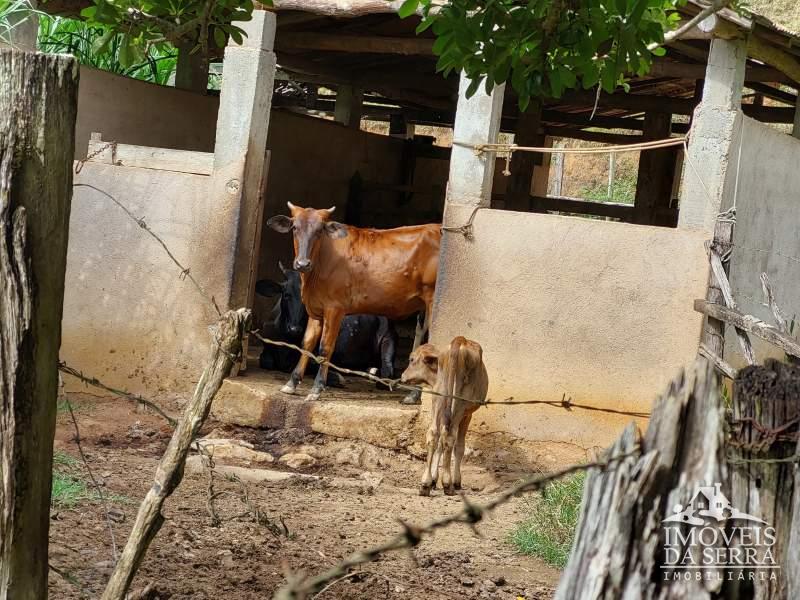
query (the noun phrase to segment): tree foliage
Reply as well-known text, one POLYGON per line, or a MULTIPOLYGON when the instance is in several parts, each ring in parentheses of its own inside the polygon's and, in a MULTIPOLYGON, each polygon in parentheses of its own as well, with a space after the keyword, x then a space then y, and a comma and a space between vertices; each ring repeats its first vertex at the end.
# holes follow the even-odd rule
POLYGON ((560 97, 565 90, 577 88, 589 89, 599 85, 605 92, 613 92, 619 84, 627 88, 626 75, 645 75, 650 70, 654 56, 663 55, 664 33, 674 28, 680 19, 676 8, 686 4, 686 0, 448 0, 442 5, 430 0, 406 0, 400 11, 401 16, 408 16, 420 9, 424 16, 417 33, 431 28, 436 36, 434 51, 438 56, 437 69, 446 73, 462 69, 472 81, 467 95, 472 95, 484 80, 487 91, 501 82, 509 82, 519 97, 521 109, 525 109, 532 97, 560 97))
POLYGON ((253 8, 253 0, 93 0, 94 4, 81 12, 81 16, 90 25, 103 27, 107 33, 97 40, 95 49, 99 55, 108 50, 112 42, 118 41, 120 45, 117 51, 120 62, 125 68, 146 61, 150 48, 156 46, 164 50, 166 42, 177 46, 183 43, 190 43, 206 54, 211 43, 224 48, 229 36, 239 43, 245 34, 241 28, 233 24, 234 21, 246 21, 251 19, 253 8))

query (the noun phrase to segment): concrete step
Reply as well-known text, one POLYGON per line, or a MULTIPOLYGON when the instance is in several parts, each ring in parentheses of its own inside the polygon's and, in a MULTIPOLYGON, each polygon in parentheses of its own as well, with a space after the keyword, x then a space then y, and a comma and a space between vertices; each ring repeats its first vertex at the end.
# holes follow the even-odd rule
POLYGON ((301 428, 336 437, 361 440, 377 446, 393 449, 406 449, 422 436, 418 429, 420 406, 402 406, 398 401, 404 397, 403 393, 378 390, 369 382, 348 380, 345 389, 330 388, 324 392, 321 401, 308 402, 304 398, 310 390, 310 381, 299 386, 296 396, 279 392, 288 376, 259 370, 247 370, 246 375, 225 380, 212 405, 212 416, 225 423, 260 428, 301 428))

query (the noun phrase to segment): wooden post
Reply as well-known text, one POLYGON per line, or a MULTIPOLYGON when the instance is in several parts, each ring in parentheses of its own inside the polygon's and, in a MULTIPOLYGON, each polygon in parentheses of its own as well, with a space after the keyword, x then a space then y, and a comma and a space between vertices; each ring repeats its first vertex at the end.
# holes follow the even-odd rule
MULTIPOLYGON (((542 155, 529 152, 516 152, 512 155, 505 197, 505 210, 529 211, 531 203, 531 188, 535 165, 542 160, 542 155)), ((532 99, 528 109, 520 114, 517 123, 515 134, 514 143, 521 146, 542 146, 544 137, 539 131, 541 125, 542 103, 537 99, 532 99)))
MULTIPOLYGON (((710 600, 717 597, 702 580, 666 577, 663 562, 667 541, 662 520, 672 515, 676 503, 687 505, 696 493, 696 486, 720 484, 727 493, 728 473, 724 450, 724 422, 725 408, 719 394, 719 384, 711 366, 699 359, 691 370, 675 379, 654 405, 647 430, 642 437, 632 422, 608 452, 606 458, 625 456, 604 471, 590 470, 585 482, 580 518, 571 555, 555 596, 556 600, 570 600, 578 598, 636 598, 640 600, 653 600, 665 598, 690 598, 694 600, 710 600)), ((692 550, 687 541, 671 540, 681 557, 692 550)))
POLYGON ((213 329, 210 358, 155 473, 154 482, 141 504, 133 527, 119 560, 102 596, 102 600, 125 600, 129 587, 144 557, 146 550, 158 532, 164 520, 161 511, 163 504, 179 485, 183 477, 185 461, 192 442, 206 419, 214 397, 234 365, 234 361, 242 353, 242 342, 250 328, 251 313, 247 308, 225 313, 213 329))
POLYGON ((800 139, 800 94, 796 103, 794 117, 793 129, 792 133, 793 137, 800 139))
POLYGON ((355 88, 349 85, 340 85, 337 90, 337 94, 334 109, 334 120, 350 128, 359 129, 361 121, 363 100, 363 90, 355 88))
MULTIPOLYGON (((675 172, 675 148, 665 148, 664 149, 644 151, 640 153, 637 183, 636 188, 634 218, 634 223, 653 225, 658 224, 657 212, 659 208, 669 208, 675 172)), ((648 141, 669 138, 671 131, 671 115, 666 113, 649 112, 645 114, 643 133, 643 141, 648 141)))
POLYGON ((0 50, 0 173, 0 600, 39 600, 47 597, 48 560, 47 556, 53 444, 58 376, 56 368, 59 350, 72 182, 72 167, 78 84, 78 65, 74 58, 0 50))
MULTIPOLYGON (((800 405, 797 401, 797 391, 800 386, 800 367, 769 360, 762 366, 751 366, 741 370, 734 384, 732 438, 730 444, 734 449, 739 448, 737 459, 745 461, 732 470, 732 503, 737 509, 762 519, 775 530, 776 541, 771 550, 776 563, 786 568, 793 567, 787 559, 792 520, 792 495, 799 487, 793 480, 794 465, 790 462, 751 462, 767 459, 786 460, 794 455, 798 443, 781 439, 792 431, 797 431, 797 426, 786 428, 790 423, 800 418, 800 405)), ((780 576, 777 580, 755 578, 753 583, 755 600, 776 600, 787 597, 785 584, 780 576)))
POLYGON ((209 64, 208 57, 204 55, 201 49, 197 48, 197 41, 183 41, 178 46, 178 56, 176 64, 175 79, 175 87, 203 94, 207 93, 209 73, 209 64))

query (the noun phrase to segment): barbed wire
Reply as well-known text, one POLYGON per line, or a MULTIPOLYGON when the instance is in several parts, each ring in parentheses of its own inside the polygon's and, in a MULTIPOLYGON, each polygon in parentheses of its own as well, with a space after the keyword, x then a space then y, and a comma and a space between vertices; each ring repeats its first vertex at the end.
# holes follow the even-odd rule
POLYGON ((375 560, 386 553, 404 549, 412 549, 419 545, 425 536, 431 536, 435 531, 457 524, 466 524, 477 534, 476 526, 489 513, 518 496, 540 490, 549 483, 577 472, 595 468, 605 470, 614 463, 641 454, 638 446, 630 452, 603 460, 571 466, 551 474, 532 476, 525 479, 483 505, 471 503, 464 494, 461 495, 463 507, 460 511, 417 527, 398 518, 402 531, 382 544, 353 553, 334 566, 322 573, 311 577, 306 577, 301 574, 286 574, 287 584, 278 590, 274 596, 274 600, 303 600, 320 591, 326 584, 349 573, 352 568, 375 560))
POLYGON ((58 370, 74 377, 82 381, 86 384, 102 389, 118 396, 123 397, 141 404, 151 409, 168 422, 173 429, 177 426, 177 420, 166 414, 156 403, 141 396, 127 391, 114 388, 102 382, 96 378, 87 376, 80 371, 68 365, 63 361, 59 361, 58 366, 58 370))
POLYGON ((258 330, 253 330, 249 333, 263 343, 274 346, 293 349, 320 365, 324 364, 338 372, 367 379, 371 381, 385 386, 392 390, 412 391, 445 398, 460 400, 471 404, 488 405, 504 405, 508 406, 521 405, 534 405, 539 404, 568 409, 577 408, 592 411, 597 411, 639 417, 649 417, 651 413, 635 411, 628 411, 578 404, 574 402, 564 394, 561 400, 514 400, 513 396, 500 401, 490 400, 480 401, 451 394, 441 393, 431 389, 419 386, 401 383, 400 379, 380 377, 371 373, 338 366, 323 356, 317 355, 294 344, 264 337, 258 330))

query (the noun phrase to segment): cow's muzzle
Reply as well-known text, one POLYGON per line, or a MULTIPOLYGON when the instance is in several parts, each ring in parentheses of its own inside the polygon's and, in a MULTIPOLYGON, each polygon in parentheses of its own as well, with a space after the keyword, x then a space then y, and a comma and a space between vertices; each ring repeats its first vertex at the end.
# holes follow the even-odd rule
POLYGON ((297 258, 294 262, 294 269, 299 272, 305 273, 311 270, 312 264, 310 260, 306 258, 297 258))

